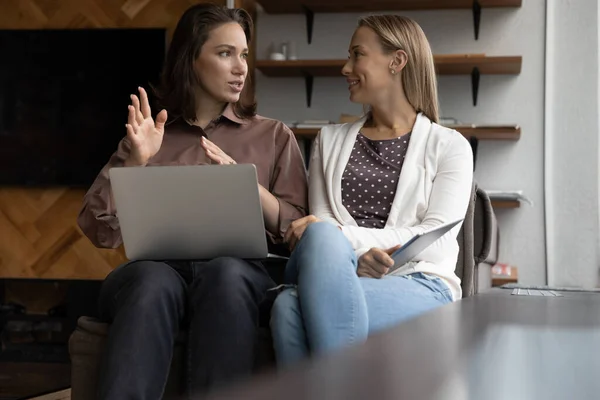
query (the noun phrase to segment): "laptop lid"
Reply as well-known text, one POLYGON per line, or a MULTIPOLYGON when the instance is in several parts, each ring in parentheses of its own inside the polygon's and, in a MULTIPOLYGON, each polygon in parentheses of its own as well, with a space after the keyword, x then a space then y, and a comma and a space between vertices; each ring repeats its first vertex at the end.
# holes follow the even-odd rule
POLYGON ((262 259, 267 257, 268 250, 255 166, 251 164, 231 165, 165 166, 110 168, 109 175, 127 257, 132 260, 202 260, 225 256, 249 259, 262 259))

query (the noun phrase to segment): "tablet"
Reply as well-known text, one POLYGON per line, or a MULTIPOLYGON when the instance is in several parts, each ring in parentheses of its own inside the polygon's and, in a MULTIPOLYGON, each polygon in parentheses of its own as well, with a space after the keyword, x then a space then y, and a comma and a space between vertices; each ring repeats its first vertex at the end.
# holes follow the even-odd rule
POLYGON ((414 236, 399 249, 394 252, 391 257, 394 261, 394 266, 390 268, 388 274, 399 268, 413 259, 420 253, 444 235, 454 227, 463 221, 463 219, 440 225, 414 236))

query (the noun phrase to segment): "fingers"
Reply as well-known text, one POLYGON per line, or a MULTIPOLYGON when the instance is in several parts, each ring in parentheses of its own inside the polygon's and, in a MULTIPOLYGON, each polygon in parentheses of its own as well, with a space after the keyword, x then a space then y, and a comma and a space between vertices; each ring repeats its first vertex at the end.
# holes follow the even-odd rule
POLYGON ((209 158, 219 164, 235 164, 235 160, 234 160, 221 150, 220 148, 205 137, 202 137, 201 144, 209 158))
POLYGON ((383 264, 377 260, 374 259, 369 263, 367 265, 370 269, 375 277, 379 278, 387 273, 389 269, 385 264, 383 264))
MULTIPOLYGON (((388 266, 389 264, 384 261, 387 256, 391 261, 391 258, 380 249, 374 248, 365 253, 360 259, 359 262, 364 270, 363 272, 375 278, 380 278, 387 273, 389 269, 388 266)), ((393 260, 392 263, 393 266, 393 260)))
POLYGON ((133 106, 129 105, 128 108, 128 126, 129 124, 132 128, 135 133, 137 131, 139 126, 136 119, 135 114, 135 110, 133 106))
POLYGON ((375 261, 379 264, 385 268, 389 268, 393 266, 394 265, 394 261, 393 260, 387 253, 380 249, 373 249, 372 253, 374 261, 375 261))
POLYGON ((386 253, 391 256, 393 253, 402 247, 401 245, 397 245, 393 247, 386 250, 385 249, 385 253, 386 253))
POLYGON ((371 268, 363 263, 357 270, 357 274, 359 277, 363 277, 376 279, 380 277, 376 276, 371 268))
POLYGON ((133 128, 131 124, 127 123, 129 124, 124 125, 126 126, 127 136, 130 140, 130 141, 134 142, 135 140, 135 133, 133 128))
POLYGON ((310 223, 319 222, 320 222, 320 219, 315 216, 311 214, 312 215, 309 215, 305 217, 310 223))
POLYGON ((212 161, 218 164, 223 164, 221 157, 220 157, 209 150, 205 148, 205 152, 208 158, 212 161))
POLYGON ((284 241, 286 237, 290 239, 291 235, 299 229, 301 229, 302 234, 306 228, 310 223, 315 222, 316 218, 312 215, 310 215, 294 220, 289 226, 287 232, 286 230, 286 235, 284 235, 284 241))
POLYGON ((304 224, 296 224, 294 225, 290 225, 283 239, 285 243, 286 243, 291 247, 289 248, 294 248, 295 244, 298 240, 299 236, 302 236, 302 232, 304 232, 304 224))
POLYGON ((304 232, 309 224, 310 223, 303 223, 294 229, 293 233, 290 238, 289 242, 289 246, 290 250, 293 250, 296 246, 302 237, 304 232))
POLYGON ((147 93, 144 88, 140 87, 138 87, 139 93, 140 93, 141 107, 141 112, 144 119, 147 118, 151 117, 151 109, 149 104, 148 97, 147 93))
POLYGON ((284 236, 284 243, 287 243, 290 250, 293 250, 296 246, 310 222, 308 217, 304 217, 291 223, 289 227, 284 236))
POLYGON ((140 125, 141 125, 144 119, 142 114, 140 110, 140 102, 137 96, 132 94, 130 97, 132 101, 132 104, 134 108, 135 112, 135 118, 139 126, 140 125))
POLYGON ((156 117, 155 124, 155 128, 160 131, 164 131, 164 126, 167 120, 167 111, 163 109, 163 110, 160 111, 156 117))
POLYGON ((290 224, 283 237, 283 242, 288 244, 293 233, 293 224, 290 224))
POLYGON ((215 154, 223 153, 222 152, 222 150, 212 142, 208 140, 204 135, 201 140, 202 145, 205 150, 209 150, 215 154))

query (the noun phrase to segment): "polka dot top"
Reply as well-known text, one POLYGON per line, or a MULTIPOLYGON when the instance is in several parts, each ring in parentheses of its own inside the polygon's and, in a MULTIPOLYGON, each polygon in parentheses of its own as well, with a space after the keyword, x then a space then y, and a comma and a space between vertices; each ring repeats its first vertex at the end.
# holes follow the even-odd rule
POLYGON ((376 228, 380 229, 384 228, 391 208, 404 159, 408 148, 411 133, 393 139, 381 140, 372 140, 359 133, 357 137, 349 160, 342 177, 342 200, 343 204, 360 227, 376 228))

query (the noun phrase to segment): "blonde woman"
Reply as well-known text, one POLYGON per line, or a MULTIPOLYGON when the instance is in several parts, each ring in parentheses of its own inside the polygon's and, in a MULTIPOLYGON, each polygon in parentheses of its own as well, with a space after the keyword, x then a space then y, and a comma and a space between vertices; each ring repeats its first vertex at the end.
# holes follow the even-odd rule
POLYGON ((460 224, 409 263, 388 274, 393 263, 390 254, 417 233, 439 225, 464 218, 471 190, 473 164, 470 144, 458 132, 438 125, 438 101, 433 58, 427 39, 418 24, 406 17, 387 15, 362 17, 352 39, 349 50, 349 58, 342 71, 347 80, 351 101, 369 106, 369 111, 359 122, 323 127, 315 142, 309 170, 309 207, 312 214, 292 223, 284 238, 294 251, 286 269, 286 282, 296 285, 281 292, 275 301, 271 322, 277 359, 280 365, 290 364, 312 353, 319 354, 364 341, 370 334, 432 309, 461 298, 460 280, 454 272, 459 250, 456 238, 460 224))

